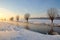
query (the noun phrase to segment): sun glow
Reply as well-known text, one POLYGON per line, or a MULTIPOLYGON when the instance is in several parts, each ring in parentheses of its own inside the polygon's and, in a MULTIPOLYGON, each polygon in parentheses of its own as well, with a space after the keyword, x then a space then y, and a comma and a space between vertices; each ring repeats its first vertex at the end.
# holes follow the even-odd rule
POLYGON ((7 19, 11 17, 11 16, 15 16, 15 13, 12 12, 7 9, 3 8, 0 8, 0 19, 2 19, 7 18, 7 19))

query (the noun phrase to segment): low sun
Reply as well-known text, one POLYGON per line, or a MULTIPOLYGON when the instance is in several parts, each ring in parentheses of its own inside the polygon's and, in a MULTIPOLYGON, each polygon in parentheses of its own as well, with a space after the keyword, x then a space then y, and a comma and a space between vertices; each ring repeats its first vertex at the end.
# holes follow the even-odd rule
POLYGON ((7 18, 7 19, 11 17, 11 16, 15 16, 15 14, 7 9, 3 8, 0 8, 0 19, 2 19, 7 18))

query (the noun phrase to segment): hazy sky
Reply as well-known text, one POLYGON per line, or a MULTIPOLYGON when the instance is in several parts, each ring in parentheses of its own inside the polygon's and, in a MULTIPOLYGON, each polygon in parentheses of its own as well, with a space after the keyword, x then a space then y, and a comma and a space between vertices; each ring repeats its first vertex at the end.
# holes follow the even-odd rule
POLYGON ((0 15, 2 18, 2 15, 7 16, 9 15, 12 16, 10 15, 14 16, 20 14, 18 15, 22 16, 26 13, 30 13, 32 17, 37 17, 46 16, 47 10, 47 9, 51 8, 55 8, 60 9, 60 0, 0 0, 0 15))

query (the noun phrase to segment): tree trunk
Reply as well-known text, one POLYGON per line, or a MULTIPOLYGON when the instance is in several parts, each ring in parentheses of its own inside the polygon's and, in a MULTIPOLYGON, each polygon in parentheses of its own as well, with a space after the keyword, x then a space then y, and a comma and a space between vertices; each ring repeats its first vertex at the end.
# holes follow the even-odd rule
POLYGON ((52 22, 53 24, 53 20, 51 20, 52 22))
POLYGON ((28 24, 28 18, 26 18, 27 22, 28 24))
POLYGON ((51 22, 51 30, 53 30, 53 25, 54 27, 53 21, 52 19, 51 22))

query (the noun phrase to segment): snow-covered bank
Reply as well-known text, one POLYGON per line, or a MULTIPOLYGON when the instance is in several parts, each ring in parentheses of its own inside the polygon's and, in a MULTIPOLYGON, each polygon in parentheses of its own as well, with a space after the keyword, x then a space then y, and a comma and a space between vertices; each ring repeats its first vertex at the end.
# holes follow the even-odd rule
POLYGON ((60 35, 46 35, 39 33, 38 33, 31 31, 25 29, 18 26, 12 25, 8 23, 2 22, 0 22, 0 40, 60 40, 60 35))
POLYGON ((0 30, 0 40, 60 40, 60 36, 58 35, 50 36, 52 35, 46 35, 34 32, 29 31, 24 29, 20 29, 20 31, 13 31, 1 32, 0 30))

